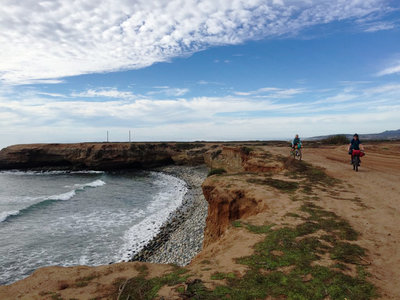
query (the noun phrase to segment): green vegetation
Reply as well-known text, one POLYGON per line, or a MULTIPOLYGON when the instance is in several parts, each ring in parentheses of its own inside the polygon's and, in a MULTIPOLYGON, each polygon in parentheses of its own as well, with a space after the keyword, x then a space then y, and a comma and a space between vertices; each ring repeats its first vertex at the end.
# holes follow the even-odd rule
POLYGON ((216 175, 220 175, 226 173, 226 170, 222 168, 217 168, 215 169, 211 169, 208 174, 207 176, 210 177, 208 176, 216 175))
POLYGON ((273 224, 267 225, 256 226, 251 224, 246 224, 246 229, 250 231, 257 234, 262 234, 270 232, 271 228, 272 228, 273 224))
POLYGON ((295 191, 298 187, 299 185, 297 182, 280 180, 280 179, 267 178, 263 179, 259 178, 251 178, 247 180, 247 182, 257 184, 263 185, 267 185, 286 192, 291 192, 295 191))
POLYGON ((139 271, 139 275, 135 277, 131 278, 127 280, 118 280, 114 283, 119 299, 123 299, 148 300, 152 299, 157 296, 157 294, 160 288, 165 285, 173 286, 179 284, 184 283, 190 275, 184 275, 188 272, 186 269, 178 267, 174 267, 174 271, 161 277, 157 277, 149 279, 145 279, 148 275, 148 269, 146 265, 140 265, 137 269, 139 271))
POLYGON ((237 228, 242 227, 242 223, 240 221, 236 220, 237 221, 233 221, 232 224, 233 226, 237 228))
POLYGON ((81 278, 76 279, 75 283, 75 287, 84 287, 88 285, 90 281, 91 281, 96 278, 100 276, 98 275, 94 274, 89 276, 83 277, 79 277, 81 278))
POLYGON ((253 150, 253 148, 247 147, 241 147, 240 150, 241 152, 247 155, 249 155, 253 150))
POLYGON ((290 176, 289 177, 293 176, 302 177, 306 179, 309 182, 307 183, 326 185, 330 186, 335 184, 339 181, 333 178, 326 174, 322 168, 316 167, 304 161, 300 161, 285 157, 279 157, 283 163, 285 168, 287 169, 289 173, 284 173, 290 176))
POLYGON ((337 145, 349 144, 349 141, 346 136, 347 135, 339 135, 341 134, 337 135, 330 136, 320 141, 324 144, 337 145))
POLYGON ((364 279, 369 275, 363 267, 358 265, 360 260, 365 254, 365 250, 344 240, 353 240, 357 237, 357 233, 351 229, 350 225, 335 214, 327 211, 311 203, 305 203, 300 210, 307 213, 308 217, 302 217, 296 214, 289 215, 303 219, 305 222, 295 227, 285 227, 274 230, 270 227, 261 226, 256 230, 257 226, 247 224, 247 228, 253 231, 266 233, 265 240, 255 245, 255 254, 238 259, 238 263, 248 265, 250 269, 242 278, 223 273, 214 273, 210 279, 217 280, 226 280, 226 285, 218 286, 213 290, 207 289, 201 280, 196 279, 189 283, 186 291, 180 295, 193 299, 263 299, 269 296, 278 298, 297 299, 370 299, 376 296, 375 287, 364 279), (336 263, 329 267, 320 265, 317 263, 323 254, 328 254, 336 263), (342 270, 349 270, 348 264, 357 264, 357 275, 351 276, 343 273, 342 270), (318 231, 322 230, 326 233, 320 237, 309 235, 318 231), (328 245, 327 241, 333 245, 328 245))
POLYGON ((175 145, 175 149, 178 150, 190 150, 196 148, 201 148, 206 146, 205 144, 201 143, 176 143, 175 145))
POLYGON ((209 260, 203 260, 199 263, 204 264, 211 264, 211 261, 209 260))
POLYGON ((232 279, 236 277, 234 273, 226 273, 218 272, 211 275, 211 277, 212 280, 217 280, 232 279))
POLYGON ((258 226, 246 223, 242 223, 241 221, 237 220, 232 222, 232 225, 237 228, 241 227, 245 227, 248 230, 254 233, 259 234, 265 233, 269 232, 273 225, 273 224, 258 226))

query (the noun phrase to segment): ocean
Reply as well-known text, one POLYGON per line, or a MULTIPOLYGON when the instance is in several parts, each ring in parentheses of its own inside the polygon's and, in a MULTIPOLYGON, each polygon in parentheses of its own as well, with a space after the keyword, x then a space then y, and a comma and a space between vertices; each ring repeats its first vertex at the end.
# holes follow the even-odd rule
POLYGON ((92 266, 127 260, 157 234, 158 230, 174 210, 179 207, 187 190, 186 183, 182 180, 173 176, 158 172, 139 171, 135 172, 116 172, 82 171, 76 172, 58 171, 42 172, 2 171, 0 175, 0 285, 12 283, 27 276, 40 267, 55 265, 63 266, 84 265, 92 266))

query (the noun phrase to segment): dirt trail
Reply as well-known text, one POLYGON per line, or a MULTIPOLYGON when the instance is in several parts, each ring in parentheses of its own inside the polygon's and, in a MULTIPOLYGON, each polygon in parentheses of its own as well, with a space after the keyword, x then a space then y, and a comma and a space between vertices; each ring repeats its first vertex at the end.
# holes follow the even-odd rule
POLYGON ((365 145, 367 155, 362 158, 362 163, 358 173, 353 171, 345 147, 304 149, 304 160, 327 169, 327 173, 334 177, 342 180, 348 188, 336 191, 337 193, 334 197, 324 198, 324 206, 331 209, 348 220, 361 234, 360 239, 360 245, 368 249, 371 263, 370 270, 372 276, 371 280, 382 289, 381 294, 382 299, 400 299, 400 186, 400 144, 390 144, 386 145, 365 145))

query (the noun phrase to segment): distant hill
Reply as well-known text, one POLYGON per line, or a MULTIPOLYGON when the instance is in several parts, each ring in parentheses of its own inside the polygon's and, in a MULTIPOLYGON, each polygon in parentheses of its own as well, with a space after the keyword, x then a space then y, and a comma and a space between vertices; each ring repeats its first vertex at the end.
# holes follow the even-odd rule
MULTIPOLYGON (((400 129, 396 130, 388 130, 380 133, 366 134, 359 134, 360 139, 363 140, 400 140, 400 129)), ((334 136, 339 134, 337 134, 332 135, 319 136, 307 138, 304 140, 312 140, 310 141, 320 140, 334 136)), ((340 134, 341 135, 345 135, 348 139, 352 139, 353 134, 340 134)))

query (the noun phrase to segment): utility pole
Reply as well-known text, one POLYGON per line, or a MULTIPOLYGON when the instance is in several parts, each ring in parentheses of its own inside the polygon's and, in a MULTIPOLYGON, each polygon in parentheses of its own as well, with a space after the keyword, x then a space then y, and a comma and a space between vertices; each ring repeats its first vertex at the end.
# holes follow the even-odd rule
POLYGON ((129 129, 129 142, 131 142, 131 131, 129 129))
POLYGON ((109 141, 109 131, 107 129, 107 144, 109 141))

